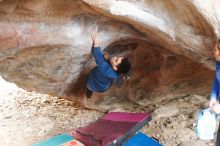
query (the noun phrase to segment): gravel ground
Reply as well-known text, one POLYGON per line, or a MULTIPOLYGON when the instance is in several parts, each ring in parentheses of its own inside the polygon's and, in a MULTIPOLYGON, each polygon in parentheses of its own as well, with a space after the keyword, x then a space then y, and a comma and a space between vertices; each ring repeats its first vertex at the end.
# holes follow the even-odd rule
MULTIPOLYGON (((84 109, 76 104, 74 103, 60 98, 34 92, 29 92, 19 88, 13 84, 7 82, 0 78, 0 84, 1 88, 0 97, 0 109, 1 113, 0 118, 0 126, 1 146, 27 146, 60 133, 69 131, 74 128, 86 125, 97 120, 103 113, 97 111, 84 109)), ((195 113, 200 109, 207 106, 207 97, 196 95, 189 95, 185 96, 176 96, 178 97, 170 96, 156 105, 149 105, 156 109, 153 115, 153 118, 149 125, 142 128, 141 131, 157 139, 165 146, 214 146, 213 141, 202 141, 197 139, 193 129, 195 121, 195 113)), ((129 109, 128 107, 126 111, 137 112, 149 111, 149 107, 140 106, 136 106, 129 109)))

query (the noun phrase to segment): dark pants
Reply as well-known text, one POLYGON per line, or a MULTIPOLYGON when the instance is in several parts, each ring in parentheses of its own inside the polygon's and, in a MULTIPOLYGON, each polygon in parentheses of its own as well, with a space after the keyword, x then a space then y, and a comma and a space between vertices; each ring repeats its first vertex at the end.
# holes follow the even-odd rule
POLYGON ((217 135, 216 146, 220 146, 220 123, 219 125, 219 129, 218 127, 217 135))
POLYGON ((87 98, 91 98, 93 92, 86 87, 85 91, 86 89, 85 93, 87 98))

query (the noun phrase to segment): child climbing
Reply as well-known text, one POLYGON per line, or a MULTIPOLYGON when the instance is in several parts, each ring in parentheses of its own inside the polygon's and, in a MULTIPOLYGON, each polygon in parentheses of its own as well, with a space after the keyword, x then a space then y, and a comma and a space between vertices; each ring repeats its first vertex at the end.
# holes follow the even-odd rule
POLYGON ((113 81, 117 80, 121 74, 127 74, 129 71, 131 67, 131 65, 128 59, 121 56, 115 56, 110 58, 108 54, 103 54, 100 48, 99 39, 97 31, 97 29, 94 29, 91 35, 92 41, 93 41, 92 54, 94 58, 96 63, 96 67, 91 71, 86 82, 86 94, 87 98, 90 98, 91 97, 93 92, 104 92, 109 89, 112 85, 113 81))

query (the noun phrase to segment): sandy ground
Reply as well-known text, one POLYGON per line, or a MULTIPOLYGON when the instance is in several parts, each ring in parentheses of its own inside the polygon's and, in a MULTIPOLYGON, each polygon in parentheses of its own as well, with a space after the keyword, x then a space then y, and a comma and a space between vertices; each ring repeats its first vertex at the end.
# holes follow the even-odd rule
MULTIPOLYGON (((84 109, 69 101, 60 98, 34 92, 29 92, 19 88, 12 84, 7 82, 0 78, 0 87, 1 85, 0 94, 0 128, 1 146, 27 146, 60 133, 69 131, 74 128, 86 125, 98 119, 103 114, 97 111, 84 109)), ((141 131, 157 139, 165 146, 214 146, 213 141, 204 141, 198 140, 194 132, 193 127, 195 120, 194 116, 197 111, 207 105, 207 97, 196 95, 186 95, 188 96, 171 97, 164 100, 156 105, 151 105, 156 109, 153 115, 153 119, 148 125, 141 129, 141 131)), ((127 108, 127 111, 138 112, 142 112, 147 111, 147 107, 140 106, 132 109, 127 108)))

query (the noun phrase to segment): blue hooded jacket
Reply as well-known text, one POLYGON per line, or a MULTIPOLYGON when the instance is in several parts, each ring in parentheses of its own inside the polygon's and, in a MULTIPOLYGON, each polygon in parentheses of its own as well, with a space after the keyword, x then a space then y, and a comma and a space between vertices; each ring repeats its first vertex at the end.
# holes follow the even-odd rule
POLYGON ((219 102, 219 97, 220 85, 219 87, 220 83, 220 61, 216 61, 216 71, 215 78, 213 84, 211 95, 211 98, 214 98, 218 100, 219 102))
POLYGON ((97 92, 103 92, 110 88, 114 80, 118 79, 119 75, 117 71, 116 73, 115 69, 114 71, 110 63, 104 59, 103 55, 101 51, 100 47, 95 47, 92 49, 92 53, 93 55, 97 66, 92 70, 87 80, 87 81, 86 85, 89 90, 97 92))

